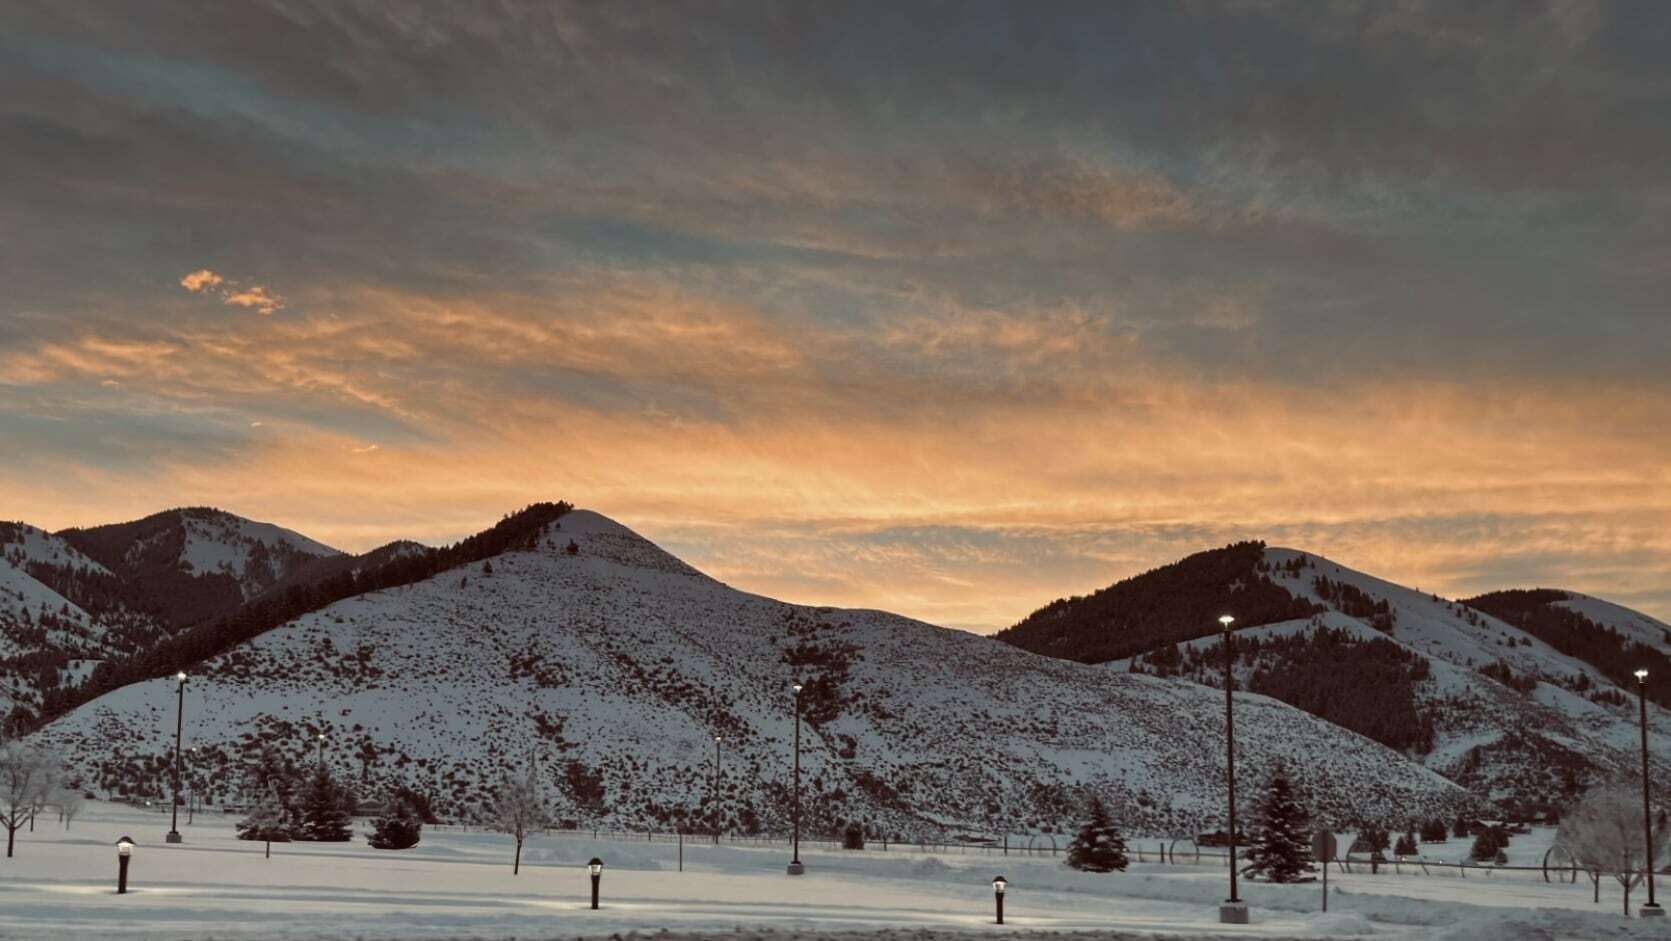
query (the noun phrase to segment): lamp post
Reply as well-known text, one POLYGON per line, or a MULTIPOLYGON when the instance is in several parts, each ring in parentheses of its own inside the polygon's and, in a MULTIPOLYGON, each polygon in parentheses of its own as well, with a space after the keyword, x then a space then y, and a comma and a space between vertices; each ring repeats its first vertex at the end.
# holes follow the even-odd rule
POLYGON ((787 868, 788 875, 800 875, 804 873, 804 867, 798 854, 801 805, 800 796, 800 731, 802 710, 801 695, 804 686, 797 682, 793 686, 795 705, 793 779, 792 848, 792 859, 787 868))
POLYGON ((1646 681, 1648 674, 1647 669, 1637 669, 1634 674, 1638 680, 1644 815, 1644 833, 1646 853, 1645 864, 1648 893, 1648 902, 1639 909, 1639 917, 1648 918, 1664 917, 1665 911, 1655 900, 1654 866, 1655 858, 1651 805, 1646 698, 1646 681))
POLYGON ((197 758, 198 749, 195 745, 189 752, 191 756, 192 766, 188 775, 189 781, 189 795, 187 799, 188 817, 188 826, 194 825, 195 815, 195 808, 199 797, 198 793, 197 774, 198 765, 197 758))
POLYGON ((1237 883, 1236 822, 1233 705, 1233 681, 1232 616, 1225 615, 1218 618, 1223 630, 1222 644, 1224 649, 1227 777, 1229 836, 1228 843, 1229 881, 1230 895, 1220 907, 1220 922, 1228 924, 1247 924, 1249 918, 1247 905, 1238 898, 1237 883))
POLYGON ((177 718, 176 741, 173 782, 173 794, 171 810, 171 828, 166 837, 166 842, 173 844, 182 843, 182 838, 177 827, 178 808, 181 798, 181 744, 183 728, 183 698, 185 686, 188 678, 186 673, 182 670, 175 675, 178 682, 177 699, 177 718))
POLYGON ((595 910, 599 909, 599 886, 604 865, 602 860, 597 857, 593 857, 588 864, 591 882, 591 909, 595 910))
POLYGON ((125 835, 119 839, 116 845, 119 863, 117 891, 118 894, 126 894, 129 864, 132 851, 135 845, 131 838, 125 835))
POLYGON ((1004 897, 1007 886, 1007 880, 1000 875, 993 878, 992 885, 995 893, 996 923, 1000 925, 1004 924, 1004 897))
POLYGON ((324 769, 323 756, 323 748, 325 743, 326 737, 325 733, 321 731, 317 736, 317 764, 320 770, 324 769))
POLYGON ((720 800, 721 736, 714 736, 715 749, 714 768, 712 793, 713 815, 713 841, 716 846, 720 841, 720 800))

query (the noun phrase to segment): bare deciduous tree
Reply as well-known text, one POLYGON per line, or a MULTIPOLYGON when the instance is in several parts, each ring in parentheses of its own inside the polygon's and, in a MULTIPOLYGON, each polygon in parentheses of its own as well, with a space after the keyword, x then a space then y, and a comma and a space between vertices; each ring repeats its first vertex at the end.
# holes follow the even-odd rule
POLYGON ((497 797, 489 810, 488 825, 494 829, 511 835, 515 841, 515 855, 513 863, 513 875, 519 873, 521 852, 525 839, 530 835, 543 831, 548 824, 544 798, 531 763, 528 772, 522 780, 516 781, 507 778, 502 781, 497 797))
MULTIPOLYGON (((1595 788, 1585 794, 1573 810, 1563 816, 1556 841, 1570 852, 1579 865, 1599 881, 1599 873, 1613 874, 1623 888, 1623 910, 1628 917, 1630 893, 1644 879, 1646 851, 1641 791, 1632 786, 1614 785, 1595 788)), ((1656 869, 1664 864, 1669 855, 1662 823, 1654 834, 1656 869)))
POLYGON ((57 807, 66 830, 70 829, 71 822, 83 805, 84 797, 82 791, 78 788, 65 786, 58 789, 54 794, 50 803, 57 807))
POLYGON ((30 821, 35 812, 47 802, 57 785, 62 765, 56 755, 41 746, 12 739, 0 745, 0 823, 6 827, 8 836, 7 858, 14 856, 15 835, 18 829, 30 821))

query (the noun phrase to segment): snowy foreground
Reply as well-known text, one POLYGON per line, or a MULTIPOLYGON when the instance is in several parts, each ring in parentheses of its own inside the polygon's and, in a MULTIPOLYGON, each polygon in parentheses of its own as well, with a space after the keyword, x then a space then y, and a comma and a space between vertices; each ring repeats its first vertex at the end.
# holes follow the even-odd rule
POLYGON ((1590 884, 1548 885, 1536 873, 1499 873, 1489 876, 1331 875, 1331 913, 1318 915, 1319 887, 1244 884, 1255 922, 1243 929, 1220 926, 1216 919, 1225 879, 1219 866, 1137 864, 1125 875, 1100 876, 1067 871, 1054 859, 977 854, 929 855, 895 846, 885 853, 804 850, 805 877, 784 876, 784 848, 685 843, 683 872, 679 872, 677 844, 598 840, 575 834, 536 838, 525 848, 521 875, 510 874, 511 843, 499 834, 426 831, 419 847, 402 852, 376 852, 363 844, 275 844, 272 859, 262 858, 262 845, 235 840, 230 818, 209 812, 183 828, 184 845, 165 845, 166 816, 94 802, 67 833, 48 817, 20 836, 16 858, 0 862, 0 937, 316 938, 413 938, 598 937, 627 932, 795 937, 856 932, 916 939, 973 932, 1021 937, 1048 931, 1140 936, 1293 938, 1592 939, 1671 938, 1671 928, 1622 919, 1616 886, 1606 886, 1600 907, 1592 904, 1590 884), (126 834, 137 840, 127 896, 115 895, 116 839, 126 834), (589 881, 583 865, 594 854, 605 860, 601 911, 588 910, 589 881), (1009 879, 1005 926, 994 926, 990 879, 1000 873, 1009 879))

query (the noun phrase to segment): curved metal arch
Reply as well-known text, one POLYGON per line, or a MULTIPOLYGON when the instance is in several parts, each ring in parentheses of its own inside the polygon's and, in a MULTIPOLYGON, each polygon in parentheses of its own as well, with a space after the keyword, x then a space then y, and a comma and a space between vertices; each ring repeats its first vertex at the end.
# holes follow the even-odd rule
POLYGON ((1576 857, 1565 847, 1559 843, 1554 843, 1544 854, 1542 862, 1542 871, 1545 882, 1550 882, 1551 860, 1558 851, 1565 860, 1565 864, 1558 864, 1556 870, 1556 877, 1562 883, 1576 884, 1578 878, 1579 866, 1576 857))
POLYGON ((1198 864, 1200 860, 1200 846, 1195 840, 1188 838, 1179 838, 1173 840, 1169 846, 1168 853, 1174 863, 1177 861, 1177 848, 1180 843, 1188 844, 1189 849, 1185 852, 1193 852, 1193 861, 1198 864))

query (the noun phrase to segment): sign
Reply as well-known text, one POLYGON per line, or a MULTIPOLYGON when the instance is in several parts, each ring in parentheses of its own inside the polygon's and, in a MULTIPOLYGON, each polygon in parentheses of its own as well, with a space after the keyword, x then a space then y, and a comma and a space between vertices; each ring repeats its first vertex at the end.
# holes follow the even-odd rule
POLYGON ((1314 860, 1325 864, 1334 860, 1337 852, 1337 842, 1335 837, 1331 832, 1320 830, 1314 834, 1311 844, 1312 855, 1314 860))

